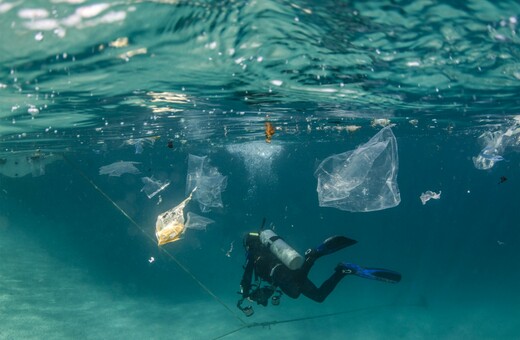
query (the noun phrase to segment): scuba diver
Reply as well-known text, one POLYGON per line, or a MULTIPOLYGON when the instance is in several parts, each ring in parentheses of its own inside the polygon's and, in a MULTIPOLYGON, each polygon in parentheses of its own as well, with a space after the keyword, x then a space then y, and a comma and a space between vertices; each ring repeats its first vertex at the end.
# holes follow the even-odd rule
POLYGON ((279 305, 282 292, 294 299, 298 298, 301 294, 319 303, 323 302, 345 275, 356 275, 360 277, 392 283, 398 283, 401 279, 401 274, 394 271, 377 268, 365 268, 355 264, 345 262, 341 262, 337 265, 333 274, 318 288, 308 279, 308 273, 318 258, 330 254, 357 243, 355 240, 342 236, 333 236, 327 239, 316 248, 307 250, 304 257, 299 254, 271 230, 267 229, 257 233, 248 233, 244 239, 244 246, 246 250, 246 262, 244 266, 244 272, 240 284, 242 298, 237 302, 237 306, 248 317, 254 313, 252 306, 242 306, 245 299, 267 307, 269 297, 273 305, 279 305), (255 277, 255 283, 252 283, 253 273, 255 277))

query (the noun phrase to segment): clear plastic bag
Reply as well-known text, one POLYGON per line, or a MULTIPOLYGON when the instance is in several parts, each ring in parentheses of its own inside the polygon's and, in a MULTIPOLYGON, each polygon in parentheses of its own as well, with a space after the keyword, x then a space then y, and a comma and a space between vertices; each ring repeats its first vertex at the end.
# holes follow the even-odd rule
POLYGON ((209 161, 206 156, 197 156, 189 154, 186 187, 186 193, 191 192, 194 188, 198 188, 194 194, 193 199, 199 202, 201 211, 208 212, 213 207, 223 207, 223 204, 221 196, 222 191, 224 191, 227 185, 227 177, 220 174, 217 168, 209 165, 209 161))
POLYGON ((215 222, 214 220, 207 218, 191 212, 187 213, 186 229, 206 230, 206 226, 210 224, 215 222))
MULTIPOLYGON (((156 237, 158 241, 159 246, 163 245, 167 243, 178 241, 184 233, 186 229, 184 214, 184 209, 189 202, 192 198, 193 192, 191 192, 189 196, 179 204, 171 209, 170 209, 165 212, 158 215, 156 222, 156 237)), ((195 192, 196 188, 193 189, 195 192)))
POLYGON ((365 212, 381 210, 397 206, 400 202, 400 195, 397 182, 398 164, 397 142, 390 125, 382 129, 366 143, 351 151, 330 156, 320 163, 315 173, 318 180, 317 189, 320 207, 332 207, 342 210, 354 212, 365 212))
POLYGON ((141 180, 144 185, 141 191, 145 193, 149 199, 150 199, 169 186, 170 182, 168 181, 162 182, 149 177, 142 177, 141 180))

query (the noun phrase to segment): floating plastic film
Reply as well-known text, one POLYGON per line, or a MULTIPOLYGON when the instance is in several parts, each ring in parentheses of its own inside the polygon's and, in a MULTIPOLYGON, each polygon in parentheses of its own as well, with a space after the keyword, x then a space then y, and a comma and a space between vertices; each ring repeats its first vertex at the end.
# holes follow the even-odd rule
POLYGON ((209 165, 209 161, 206 156, 197 156, 189 154, 186 189, 186 193, 190 192, 195 188, 197 188, 193 198, 199 202, 201 211, 205 212, 210 211, 210 208, 223 207, 223 204, 221 196, 222 191, 224 191, 227 185, 227 177, 222 175, 217 168, 209 165))
POLYGON ((506 129, 492 132, 488 131, 485 132, 479 136, 479 141, 483 148, 477 156, 472 158, 475 168, 482 170, 486 170, 491 168, 498 162, 504 160, 503 153, 508 149, 518 152, 520 151, 520 116, 515 116, 512 124, 506 129))
POLYGON ((188 197, 179 204, 171 209, 159 215, 158 216, 156 222, 156 237, 158 241, 159 246, 163 245, 167 243, 178 241, 186 230, 184 214, 183 213, 184 209, 192 198, 193 190, 188 197))
POLYGON ((138 174, 140 173, 139 169, 134 164, 141 164, 138 162, 124 161, 120 161, 104 166, 100 167, 99 172, 100 175, 105 175, 114 176, 118 177, 125 173, 134 174, 138 174))
POLYGON ((214 220, 201 216, 191 212, 187 213, 186 229, 206 230, 206 226, 212 223, 214 223, 214 220))
POLYGON ((365 212, 381 210, 397 206, 400 202, 400 195, 397 182, 398 164, 397 142, 390 125, 382 129, 366 143, 353 150, 331 156, 322 161, 315 172, 318 182, 317 189, 320 207, 330 207, 353 212, 365 212))
POLYGON ((424 205, 431 199, 435 199, 437 200, 441 198, 441 191, 438 192, 440 193, 436 193, 432 191, 428 190, 420 195, 420 199, 423 205, 424 205))
POLYGON ((166 181, 167 182, 162 182, 149 177, 142 177, 142 181, 144 185, 141 191, 145 193, 149 199, 153 198, 153 197, 166 188, 170 185, 170 182, 166 181))

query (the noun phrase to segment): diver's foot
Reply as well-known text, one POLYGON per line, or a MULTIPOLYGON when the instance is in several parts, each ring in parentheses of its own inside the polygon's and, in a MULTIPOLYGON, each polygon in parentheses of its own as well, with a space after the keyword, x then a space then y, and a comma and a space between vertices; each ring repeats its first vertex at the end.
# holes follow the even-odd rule
POLYGON ((357 241, 348 238, 343 236, 332 236, 324 241, 322 244, 313 249, 309 249, 305 252, 306 258, 311 258, 315 260, 320 257, 326 255, 333 253, 353 244, 357 243, 357 241))
POLYGON ((376 268, 365 268, 355 264, 344 262, 338 264, 335 270, 345 275, 356 275, 360 277, 392 283, 398 283, 401 279, 401 274, 391 270, 376 268))
POLYGON ((361 267, 357 265, 344 262, 342 262, 337 265, 335 269, 336 272, 339 272, 345 275, 355 275, 357 272, 358 268, 360 268, 361 267))

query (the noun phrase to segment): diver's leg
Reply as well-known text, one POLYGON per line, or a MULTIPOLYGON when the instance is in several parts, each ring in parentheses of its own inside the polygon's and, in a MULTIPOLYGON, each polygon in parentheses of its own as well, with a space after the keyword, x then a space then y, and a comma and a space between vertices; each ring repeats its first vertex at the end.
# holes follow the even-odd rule
POLYGON ((335 288, 337 285, 346 274, 341 271, 336 271, 326 280, 322 284, 318 289, 308 278, 305 278, 301 285, 301 293, 307 297, 317 302, 323 302, 327 297, 335 288))
POLYGON ((299 284, 299 271, 292 271, 288 268, 283 265, 279 265, 273 269, 271 276, 273 284, 281 289, 283 293, 290 297, 295 299, 298 298, 301 293, 301 288, 299 284))

